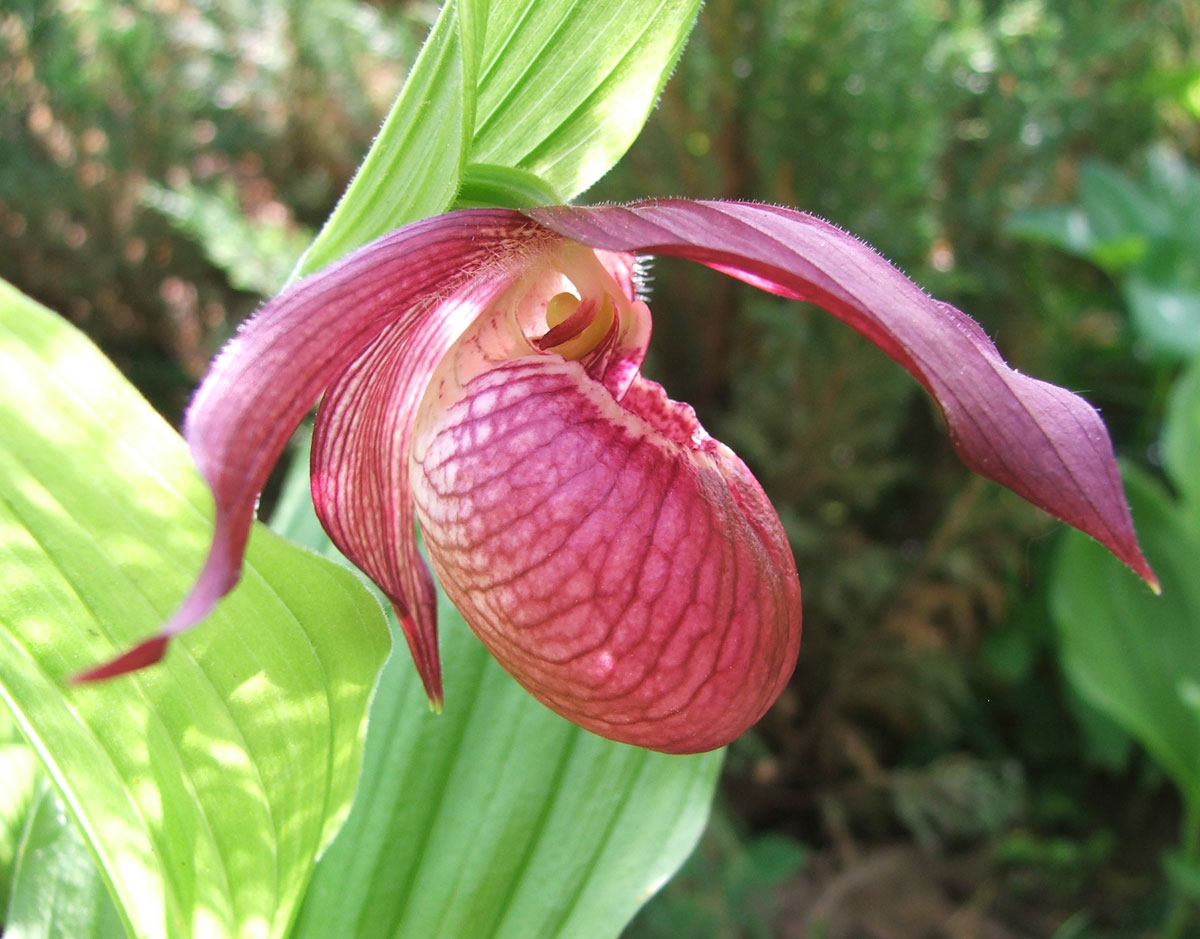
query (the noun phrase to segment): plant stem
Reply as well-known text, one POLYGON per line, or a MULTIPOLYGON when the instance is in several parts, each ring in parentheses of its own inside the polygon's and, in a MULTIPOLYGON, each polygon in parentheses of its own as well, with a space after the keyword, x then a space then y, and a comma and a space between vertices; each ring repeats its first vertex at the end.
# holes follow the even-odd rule
MULTIPOLYGON (((1200 865, 1200 798, 1186 798, 1181 836, 1181 857, 1190 866, 1200 865)), ((1171 891, 1171 901, 1160 939, 1178 939, 1183 933, 1187 918, 1189 903, 1188 891, 1183 884, 1173 881, 1171 891)))

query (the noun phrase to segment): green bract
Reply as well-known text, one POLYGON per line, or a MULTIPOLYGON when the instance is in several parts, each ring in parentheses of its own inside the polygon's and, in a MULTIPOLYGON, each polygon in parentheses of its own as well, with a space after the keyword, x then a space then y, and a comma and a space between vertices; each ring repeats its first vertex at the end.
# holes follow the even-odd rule
POLYGON ((343 199, 298 266, 297 275, 309 274, 378 236, 411 221, 443 212, 452 205, 470 163, 521 171, 542 182, 518 193, 533 198, 541 190, 555 198, 515 199, 517 208, 572 199, 606 173, 634 142, 681 53, 700 6, 699 0, 609 0, 600 15, 590 0, 529 0, 507 3, 478 0, 448 0, 379 135, 343 199))

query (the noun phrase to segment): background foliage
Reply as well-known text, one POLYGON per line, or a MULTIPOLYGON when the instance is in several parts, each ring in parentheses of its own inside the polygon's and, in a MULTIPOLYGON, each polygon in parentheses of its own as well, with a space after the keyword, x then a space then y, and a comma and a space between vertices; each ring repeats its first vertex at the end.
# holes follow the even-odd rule
MULTIPOLYGON (((730 750, 719 817, 689 867, 629 929, 636 936, 977 935, 1128 935, 1159 923, 1169 890, 1159 856, 1174 850, 1183 803, 1133 729, 1069 678, 1051 605, 1058 529, 1015 497, 970 476, 958 464, 920 391, 882 355, 833 321, 741 289, 733 280, 661 262, 654 271, 652 371, 751 464, 779 509, 795 549, 805 591, 805 646, 794 684, 760 727, 730 750)), ((1135 275, 1184 304, 1195 285, 1196 212, 1164 222, 1154 200, 1175 166, 1200 163, 1200 12, 1188 2, 1113 0, 1102 17, 1088 0, 710 0, 653 118, 627 158, 584 197, 594 201, 661 194, 762 199, 808 208, 865 237, 931 291, 978 317, 1018 368, 1084 392, 1106 417, 1120 454, 1161 483, 1188 485, 1162 474, 1161 424, 1187 356, 1140 327, 1135 275), (1067 237, 1080 212, 1091 221, 1091 243, 1067 237)), ((146 2, 15 0, 0 15, 0 276, 80 324, 173 422, 213 350, 286 274, 353 174, 437 10, 428 3, 146 2)), ((7 807, 0 814, 0 875, 6 853, 7 807)), ((13 805, 35 802, 20 786, 13 805)))

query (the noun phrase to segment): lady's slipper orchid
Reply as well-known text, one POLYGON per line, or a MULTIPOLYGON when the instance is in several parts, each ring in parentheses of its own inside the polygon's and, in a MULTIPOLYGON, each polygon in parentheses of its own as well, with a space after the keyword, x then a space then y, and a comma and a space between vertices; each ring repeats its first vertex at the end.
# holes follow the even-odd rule
POLYGON ((411 224, 364 247, 271 300, 219 356, 189 410, 185 435, 218 506, 212 550, 192 592, 159 634, 81 679, 119 675, 160 660, 170 637, 197 623, 237 581, 258 494, 293 431, 321 394, 312 448, 312 496, 330 538, 391 598, 431 701, 442 700, 433 583, 417 549, 413 518, 419 519, 431 563, 452 601, 502 665, 536 697, 567 718, 604 736, 668 752, 697 752, 726 744, 760 718, 790 678, 801 641, 800 588, 788 542, 766 497, 739 458, 704 432, 690 407, 672 401, 639 371, 650 336, 650 311, 637 293, 635 253, 675 255, 700 262, 773 293, 818 304, 857 329, 909 370, 939 403, 954 445, 968 465, 1100 540, 1153 586, 1153 575, 1138 548, 1106 431, 1097 413, 1076 395, 1010 370, 979 326, 952 306, 931 299, 868 246, 826 222, 792 210, 744 203, 655 201, 623 207, 463 210, 411 224))

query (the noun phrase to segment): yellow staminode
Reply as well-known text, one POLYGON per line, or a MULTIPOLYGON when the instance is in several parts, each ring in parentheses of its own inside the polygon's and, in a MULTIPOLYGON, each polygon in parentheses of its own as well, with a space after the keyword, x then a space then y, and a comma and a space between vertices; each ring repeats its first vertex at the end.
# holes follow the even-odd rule
MULTIPOLYGON (((591 308, 590 323, 557 345, 544 347, 544 351, 552 351, 569 360, 578 360, 592 351, 601 343, 612 327, 615 315, 614 305, 610 297, 606 295, 600 304, 588 303, 591 308)), ((580 312, 586 303, 570 293, 564 292, 553 296, 546 304, 546 322, 548 330, 553 330, 580 312)))

